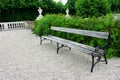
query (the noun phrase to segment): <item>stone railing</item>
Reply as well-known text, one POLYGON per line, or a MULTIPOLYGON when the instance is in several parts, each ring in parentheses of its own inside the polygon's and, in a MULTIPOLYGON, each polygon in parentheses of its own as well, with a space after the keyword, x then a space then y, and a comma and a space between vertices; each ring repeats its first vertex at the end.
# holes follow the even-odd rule
POLYGON ((25 29, 32 29, 34 26, 34 21, 27 21, 25 22, 29 25, 25 27, 27 28, 25 29))
POLYGON ((27 22, 23 21, 19 21, 21 22, 4 22, 0 23, 0 30, 6 30, 19 29, 23 29, 27 27, 28 26, 27 22))

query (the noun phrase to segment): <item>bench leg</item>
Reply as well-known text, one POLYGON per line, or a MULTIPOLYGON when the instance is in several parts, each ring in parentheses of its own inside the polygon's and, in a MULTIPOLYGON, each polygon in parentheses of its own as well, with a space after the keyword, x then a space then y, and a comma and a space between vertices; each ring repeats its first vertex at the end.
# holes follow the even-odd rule
POLYGON ((95 65, 99 62, 101 62, 101 56, 98 56, 98 58, 96 62, 94 61, 95 57, 92 53, 91 57, 92 55, 92 63, 91 72, 93 72, 93 69, 95 65))
POLYGON ((52 39, 51 42, 52 44, 52 39))
POLYGON ((71 47, 69 47, 69 50, 71 50, 71 47))
MULTIPOLYGON (((60 46, 58 42, 57 44, 57 55, 58 53, 60 48, 65 47, 69 47, 64 45, 63 44, 61 45, 60 46)), ((70 46, 69 49, 70 50, 71 50, 70 46)))
POLYGON ((107 65, 107 62, 108 64, 106 56, 104 54, 104 58, 107 65))
POLYGON ((40 45, 42 45, 42 37, 40 37, 40 45))
MULTIPOLYGON (((43 40, 50 40, 48 39, 40 37, 40 45, 42 45, 43 40)), ((51 41, 52 44, 52 40, 49 41, 51 41)))
POLYGON ((57 43, 57 55, 58 53, 60 48, 64 47, 63 43, 60 47, 59 44, 60 43, 57 43))
POLYGON ((57 43, 57 53, 58 55, 59 47, 59 43, 57 43))
POLYGON ((91 72, 93 72, 93 69, 95 65, 99 62, 106 62, 107 65, 107 59, 105 55, 104 54, 104 59, 106 60, 101 60, 101 56, 98 56, 98 58, 96 62, 94 60, 95 58, 93 54, 91 55, 92 57, 92 63, 91 72))
POLYGON ((95 66, 94 61, 94 56, 92 54, 92 63, 91 72, 93 72, 94 64, 95 66))

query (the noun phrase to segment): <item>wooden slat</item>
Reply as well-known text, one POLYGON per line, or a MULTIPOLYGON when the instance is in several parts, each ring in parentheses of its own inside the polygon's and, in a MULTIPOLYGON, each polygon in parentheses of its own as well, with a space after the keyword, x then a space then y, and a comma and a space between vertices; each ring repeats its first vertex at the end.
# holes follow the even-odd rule
MULTIPOLYGON (((95 49, 95 48, 90 46, 79 43, 78 43, 68 40, 54 36, 50 35, 48 36, 41 36, 44 38, 54 41, 58 43, 63 44, 72 48, 74 48, 84 53, 91 55, 91 54, 95 49)), ((103 53, 103 49, 102 51, 101 49, 97 52, 102 55, 103 53)))
MULTIPOLYGON (((55 36, 49 35, 50 37, 61 41, 65 43, 74 45, 78 47, 81 47, 90 51, 94 51, 95 49, 96 48, 88 45, 87 45, 79 43, 72 41, 61 38, 55 36)), ((98 53, 102 54, 104 50, 100 49, 99 49, 98 53)), ((73 46, 73 48, 74 48, 74 47, 73 46)))
POLYGON ((61 31, 64 32, 77 34, 81 34, 82 35, 95 37, 99 38, 108 39, 108 37, 109 33, 107 32, 100 32, 96 31, 84 30, 80 30, 76 29, 68 28, 57 27, 51 26, 51 30, 61 31))

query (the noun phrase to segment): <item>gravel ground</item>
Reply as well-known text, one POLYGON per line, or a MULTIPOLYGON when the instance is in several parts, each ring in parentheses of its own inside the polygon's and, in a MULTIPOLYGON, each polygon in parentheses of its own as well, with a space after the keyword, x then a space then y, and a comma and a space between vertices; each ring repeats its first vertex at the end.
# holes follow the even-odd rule
POLYGON ((59 52, 59 54, 56 54, 56 43, 50 43, 50 41, 45 41, 44 40, 43 45, 39 45, 39 37, 38 37, 33 34, 32 34, 31 30, 28 30, 24 29, 26 30, 21 30, 5 31, 1 31, 0 34, 0 80, 120 80, 120 58, 116 58, 108 59, 108 63, 107 65, 104 63, 100 63, 95 66, 94 71, 93 73, 90 72, 91 64, 91 56, 84 54, 79 51, 72 49, 71 51, 67 48, 62 48, 59 52))

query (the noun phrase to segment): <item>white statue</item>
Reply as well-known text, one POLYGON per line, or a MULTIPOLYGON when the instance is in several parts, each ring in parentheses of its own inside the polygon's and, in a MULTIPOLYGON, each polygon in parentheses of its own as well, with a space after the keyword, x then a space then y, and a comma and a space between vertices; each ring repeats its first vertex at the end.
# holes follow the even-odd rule
POLYGON ((39 17, 38 15, 37 20, 41 19, 43 17, 42 14, 43 9, 42 11, 41 7, 40 6, 38 10, 39 14, 39 17))
POLYGON ((40 15, 41 15, 41 14, 43 10, 42 11, 41 7, 39 7, 38 11, 40 15))
POLYGON ((70 17, 69 14, 69 9, 67 7, 66 12, 66 17, 70 17))

